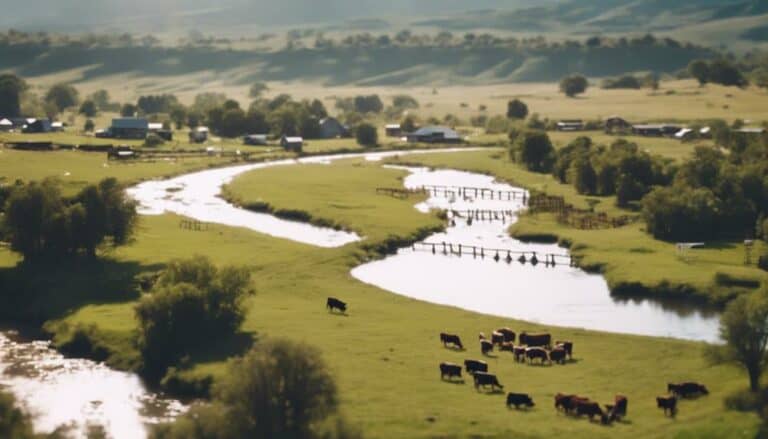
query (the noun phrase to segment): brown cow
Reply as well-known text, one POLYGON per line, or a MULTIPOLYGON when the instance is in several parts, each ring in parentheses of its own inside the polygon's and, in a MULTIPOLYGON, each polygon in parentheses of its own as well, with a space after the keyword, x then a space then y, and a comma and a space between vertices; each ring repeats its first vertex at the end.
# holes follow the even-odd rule
POLYGON ((657 407, 663 409, 666 416, 668 411, 670 416, 675 416, 676 412, 677 398, 673 395, 669 396, 660 396, 656 398, 657 402, 657 407))
POLYGON ((463 349, 463 346, 459 336, 457 335, 445 333, 440 333, 440 341, 447 347, 449 343, 460 349, 463 349))
POLYGON ((524 361, 525 357, 526 348, 523 346, 514 346, 513 351, 514 357, 516 362, 520 362, 524 361))
POLYGON ((441 375, 441 379, 445 379, 446 375, 450 379, 454 377, 461 378, 461 366, 456 364, 444 362, 439 365, 441 375))
POLYGON ((552 339, 551 335, 547 333, 537 334, 528 334, 524 332, 519 335, 519 343, 527 345, 533 347, 550 347, 552 339))
MULTIPOLYGON (((540 359, 542 365, 547 361, 549 361, 549 357, 546 350, 542 348, 538 347, 530 347, 526 349, 526 357, 532 364, 534 359, 540 359)), ((551 360, 550 363, 551 365, 551 360)))
POLYGON ((514 331, 509 328, 501 328, 496 331, 504 335, 504 341, 507 342, 514 342, 515 340, 516 335, 514 331))
POLYGON ((558 347, 549 352, 549 358, 550 362, 553 362, 561 364, 565 364, 566 358, 566 350, 562 348, 558 347))
POLYGON ((481 348, 481 352, 483 355, 487 355, 491 352, 493 352, 493 347, 494 347, 493 343, 487 340, 481 340, 480 343, 481 348))
POLYGON ((559 410, 560 409, 567 411, 569 406, 570 406, 570 402, 572 398, 576 397, 576 395, 568 394, 557 393, 554 397, 555 403, 555 408, 559 410))
POLYGON ((567 354, 569 359, 572 359, 573 351, 573 343, 569 341, 556 341, 555 343, 555 347, 561 347, 565 350, 567 354))

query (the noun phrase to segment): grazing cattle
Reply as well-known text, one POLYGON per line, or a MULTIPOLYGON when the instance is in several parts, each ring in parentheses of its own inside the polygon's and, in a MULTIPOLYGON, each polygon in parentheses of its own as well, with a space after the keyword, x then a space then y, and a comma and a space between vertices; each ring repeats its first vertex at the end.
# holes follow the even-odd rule
POLYGON ((533 407, 535 405, 531 397, 527 394, 513 393, 509 393, 507 396, 506 404, 508 407, 514 405, 516 409, 519 409, 519 406, 533 407))
POLYGON ((461 366, 456 364, 443 362, 439 365, 441 375, 441 379, 445 379, 446 375, 450 379, 454 377, 461 378, 461 366))
POLYGON ((487 355, 489 353, 493 351, 493 343, 487 340, 481 340, 480 343, 481 348, 481 352, 483 355, 487 355))
POLYGON ((539 334, 528 334, 524 332, 519 335, 519 343, 527 345, 533 347, 547 347, 551 346, 551 335, 547 333, 539 334))
POLYGON ((533 360, 540 359, 542 365, 549 360, 549 357, 546 350, 542 348, 538 347, 530 347, 526 349, 526 357, 530 363, 533 363, 533 360))
POLYGON ((561 364, 565 364, 566 358, 566 350, 562 348, 556 348, 549 352, 549 358, 550 362, 553 362, 561 364))
POLYGON ((445 333, 440 333, 440 340, 446 347, 450 344, 460 349, 463 349, 463 346, 459 336, 451 334, 445 333))
POLYGON ((607 424, 609 420, 608 416, 605 414, 598 403, 587 400, 574 399, 573 401, 576 415, 579 416, 587 415, 591 421, 595 416, 599 416, 602 424, 607 424))
POLYGON ((328 298, 327 299, 327 304, 326 306, 329 311, 333 312, 334 308, 345 314, 347 306, 346 303, 343 302, 335 298, 330 297, 328 298))
POLYGON ((704 385, 698 383, 692 382, 685 382, 676 384, 672 383, 668 383, 668 391, 672 394, 678 396, 682 398, 687 398, 693 396, 706 395, 710 394, 708 390, 704 385))
POLYGON ((555 401, 555 409, 561 409, 567 412, 571 404, 571 400, 576 397, 576 395, 568 394, 557 393, 554 397, 555 401))
POLYGON ((668 411, 670 416, 674 416, 676 412, 677 398, 673 395, 671 396, 660 396, 656 398, 657 402, 657 407, 664 410, 665 416, 668 411))
POLYGON ((500 345, 499 350, 501 351, 514 352, 515 347, 513 343, 511 342, 505 342, 500 345))
POLYGON ((505 338, 503 334, 499 332, 494 331, 491 335, 491 342, 496 345, 496 344, 500 345, 504 343, 505 342, 505 338))
POLYGON ((484 333, 482 332, 480 332, 478 336, 479 340, 487 340, 487 339, 484 333))
POLYGON ((606 405, 606 408, 609 413, 609 416, 613 419, 620 419, 626 416, 628 404, 628 399, 624 396, 618 394, 615 398, 613 405, 606 405))
POLYGON ((567 354, 569 359, 572 359, 573 351, 573 343, 569 341, 556 341, 555 343, 555 347, 561 347, 565 350, 567 354))
POLYGON ((465 360, 464 362, 467 373, 472 374, 479 372, 488 372, 488 366, 486 362, 478 360, 465 360))
POLYGON ((490 386, 494 391, 498 387, 500 391, 504 388, 498 381, 496 375, 490 374, 483 372, 477 372, 473 375, 475 388, 490 386))
POLYGON ((497 332, 503 334, 505 343, 506 342, 514 342, 515 340, 516 335, 514 331, 513 331, 509 328, 501 328, 496 331, 497 332))
POLYGON ((520 362, 524 361, 525 357, 526 349, 524 346, 515 346, 513 352, 515 360, 515 361, 520 362))

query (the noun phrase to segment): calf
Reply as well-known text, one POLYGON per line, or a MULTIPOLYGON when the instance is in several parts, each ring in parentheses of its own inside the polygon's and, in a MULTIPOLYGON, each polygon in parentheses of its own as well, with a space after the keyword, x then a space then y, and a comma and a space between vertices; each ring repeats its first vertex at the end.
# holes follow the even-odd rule
POLYGON ((549 360, 549 357, 546 350, 542 348, 538 347, 528 347, 525 352, 526 357, 530 363, 533 363, 533 360, 540 359, 542 365, 549 360))
POLYGON ((567 354, 569 359, 572 359, 573 349, 573 343, 569 341, 556 341, 555 344, 556 347, 561 347, 565 350, 567 354))
POLYGON ((566 350, 562 348, 556 348, 549 352, 549 358, 550 362, 553 362, 561 364, 565 364, 566 358, 566 350))
POLYGON ((446 375, 450 379, 454 377, 461 378, 461 366, 456 364, 443 362, 439 365, 441 375, 441 379, 445 379, 446 375))
POLYGON ((450 344, 460 349, 463 349, 463 346, 459 336, 457 335, 445 333, 440 333, 440 340, 446 347, 450 344))
POLYGON ((507 396, 506 404, 508 407, 514 405, 517 410, 521 405, 527 407, 534 407, 535 405, 531 397, 527 394, 513 393, 509 393, 507 396))
POLYGON ((547 347, 551 346, 551 335, 547 333, 537 334, 528 334, 524 332, 519 335, 519 343, 527 345, 533 347, 547 347))
POLYGON ((608 419, 607 415, 603 412, 598 403, 587 400, 574 400, 575 410, 575 415, 580 416, 587 415, 591 421, 595 416, 599 416, 602 424, 608 424, 608 419))
POLYGON ((489 355, 487 354, 493 351, 493 343, 487 340, 481 340, 480 343, 481 349, 481 353, 484 355, 489 355))
POLYGON ((668 383, 668 391, 674 395, 678 396, 682 398, 687 398, 693 396, 706 395, 710 394, 708 390, 704 385, 698 383, 692 382, 685 382, 676 384, 672 383, 668 383))
POLYGON ((513 348, 513 352, 515 360, 515 361, 520 362, 524 361, 525 359, 526 348, 523 346, 516 346, 513 348))
POLYGON ((504 343, 505 342, 505 338, 503 334, 499 332, 494 331, 491 335, 491 342, 496 345, 500 345, 504 343))
POLYGON ((677 398, 673 395, 669 396, 660 396, 656 398, 658 408, 662 408, 666 416, 668 411, 670 416, 674 416, 676 412, 677 398))
POLYGON ((465 360, 464 362, 467 373, 472 374, 479 372, 488 372, 488 366, 486 362, 478 360, 465 360))
POLYGON ((496 375, 490 374, 483 372, 476 372, 473 377, 474 379, 474 384, 476 389, 482 386, 482 387, 491 386, 492 392, 497 387, 501 390, 503 390, 503 386, 498 381, 496 375))
POLYGON ((326 306, 328 310, 332 312, 336 309, 342 313, 346 312, 347 307, 346 303, 342 302, 342 301, 332 297, 328 297, 330 298, 327 298, 327 304, 326 306))
POLYGON ((514 342, 515 340, 516 335, 514 331, 513 331, 509 328, 501 328, 496 331, 497 332, 503 334, 505 343, 506 342, 514 342))
POLYGON ((606 405, 606 408, 609 413, 609 416, 613 419, 620 419, 626 416, 627 412, 628 400, 625 396, 617 395, 615 398, 613 405, 606 405))

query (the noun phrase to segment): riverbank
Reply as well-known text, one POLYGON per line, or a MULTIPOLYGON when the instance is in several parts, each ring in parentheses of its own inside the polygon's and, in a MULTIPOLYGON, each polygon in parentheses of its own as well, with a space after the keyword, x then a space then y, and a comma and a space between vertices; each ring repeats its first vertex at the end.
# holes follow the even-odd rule
POLYGON ((739 370, 724 366, 712 367, 701 358, 702 344, 677 340, 623 335, 556 327, 484 315, 395 295, 353 279, 349 272, 366 252, 364 247, 407 235, 422 227, 442 226, 441 219, 414 210, 415 200, 373 195, 377 186, 402 187, 403 171, 386 169, 373 171, 363 167, 355 178, 343 179, 333 166, 314 165, 325 170, 309 178, 293 166, 255 171, 252 176, 270 171, 263 181, 274 191, 286 188, 277 177, 300 178, 307 211, 327 210, 368 239, 335 248, 320 248, 239 228, 212 225, 206 232, 179 228, 180 217, 173 215, 143 216, 135 241, 111 254, 108 263, 117 271, 95 270, 82 274, 89 284, 49 284, 45 296, 36 297, 37 302, 62 301, 54 321, 67 324, 52 328, 62 339, 77 327, 93 327, 92 341, 109 349, 109 362, 115 365, 134 356, 136 283, 108 282, 110 276, 131 267, 133 275, 155 272, 169 260, 198 253, 207 255, 218 264, 241 264, 253 269, 256 294, 251 300, 241 336, 202 348, 166 384, 202 386, 224 373, 226 358, 242 353, 250 341, 280 335, 319 346, 337 379, 345 413, 371 437, 467 437, 481 433, 489 437, 550 436, 566 432, 572 437, 657 437, 661 435, 714 436, 753 436, 760 420, 753 415, 722 410, 722 397, 744 387, 746 378, 739 370), (538 403, 536 409, 523 414, 505 409, 502 396, 477 393, 470 384, 452 385, 439 381, 437 367, 440 361, 462 362, 464 358, 480 357, 475 341, 478 332, 504 326, 520 331, 552 331, 555 337, 574 341, 576 361, 565 366, 537 367, 515 364, 509 356, 500 354, 488 362, 508 390, 530 393, 538 403), (576 392, 607 403, 619 392, 631 398, 631 421, 608 428, 558 415, 550 405, 554 392, 576 392), (677 419, 666 418, 655 406, 655 396, 665 392, 667 381, 694 380, 712 384, 710 397, 683 404, 677 419), (460 334, 468 346, 468 352, 445 350, 439 342, 437 334, 445 330, 460 334), (331 315, 324 309, 327 296, 335 296, 350 304, 348 316, 331 315), (349 189, 366 195, 343 196, 349 189))
MULTIPOLYGON (((510 229, 511 235, 523 241, 546 242, 557 242, 567 247, 576 258, 580 268, 605 275, 613 294, 629 297, 668 297, 720 306, 736 295, 756 289, 766 274, 755 266, 757 257, 753 257, 752 265, 745 267, 743 242, 714 242, 681 255, 674 244, 656 240, 644 232, 642 222, 636 222, 620 228, 593 230, 581 230, 558 223, 554 215, 546 213, 528 214, 523 215, 510 229)), ((589 209, 593 204, 596 212, 604 212, 611 217, 639 214, 616 207, 614 197, 596 197, 579 195, 571 185, 561 184, 549 175, 529 172, 508 161, 504 149, 451 154, 439 154, 406 158, 401 162, 437 168, 461 169, 486 174, 536 192, 561 197, 578 208, 589 209)), ((753 255, 760 254, 761 248, 754 248, 753 255)))

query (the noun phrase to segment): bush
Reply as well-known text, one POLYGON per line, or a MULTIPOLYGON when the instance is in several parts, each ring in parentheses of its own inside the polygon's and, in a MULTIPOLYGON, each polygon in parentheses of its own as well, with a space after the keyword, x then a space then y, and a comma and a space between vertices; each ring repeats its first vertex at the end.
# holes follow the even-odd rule
POLYGON ((363 123, 358 126, 356 130, 356 139, 358 144, 365 147, 373 147, 377 146, 378 142, 378 133, 376 127, 371 124, 367 123, 363 123))
POLYGON ((95 125, 92 119, 87 119, 84 125, 84 131, 87 132, 93 132, 95 128, 95 125))
POLYGON ((161 137, 158 135, 154 133, 150 133, 146 138, 144 144, 145 147, 154 148, 158 147, 164 144, 165 140, 161 137))
POLYGON ((528 109, 527 105, 517 98, 513 100, 508 102, 507 114, 507 118, 514 119, 525 119, 528 114, 528 109))
POLYGON ((582 75, 578 74, 574 74, 563 78, 560 83, 560 88, 561 92, 565 93, 569 97, 575 97, 576 95, 584 93, 588 87, 588 83, 587 78, 582 75))
POLYGON ((640 89, 642 85, 639 79, 631 75, 625 75, 623 76, 604 80, 601 86, 604 89, 640 89))
POLYGON ((211 342, 233 335, 238 329, 245 317, 244 299, 253 292, 250 288, 250 273, 247 269, 230 266, 217 269, 206 257, 196 256, 189 259, 172 261, 161 276, 149 294, 143 296, 135 308, 139 329, 139 345, 144 361, 145 371, 150 377, 159 378, 167 367, 177 363, 181 358, 192 353, 194 349, 207 341, 211 342))
POLYGON ((511 160, 524 165, 526 169, 535 172, 551 172, 555 159, 555 152, 551 142, 547 134, 541 131, 525 131, 516 136, 515 142, 511 146, 509 152, 511 160))
POLYGON ((485 127, 487 134, 497 134, 508 133, 512 125, 511 121, 509 119, 499 115, 487 119, 485 127))

